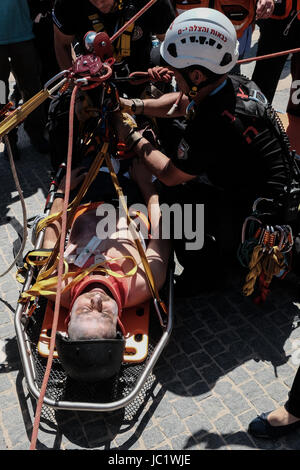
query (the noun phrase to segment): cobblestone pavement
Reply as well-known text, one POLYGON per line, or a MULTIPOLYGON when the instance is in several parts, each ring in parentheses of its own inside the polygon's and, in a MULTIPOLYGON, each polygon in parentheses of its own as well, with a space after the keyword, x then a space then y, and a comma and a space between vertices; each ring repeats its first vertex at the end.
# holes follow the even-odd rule
MULTIPOLYGON (((72 412, 55 413, 55 420, 42 420, 38 436, 37 449, 156 449, 173 450, 300 449, 300 432, 282 439, 266 441, 252 438, 247 432, 248 422, 259 413, 270 410, 285 402, 297 368, 294 360, 297 355, 296 342, 300 337, 298 317, 299 311, 299 290, 297 280, 292 279, 278 283, 263 306, 259 307, 239 293, 244 277, 239 277, 217 292, 182 301, 175 301, 175 324, 170 341, 153 371, 154 381, 143 404, 133 416, 125 410, 109 413, 72 412)), ((28 393, 19 356, 13 323, 19 289, 14 269, 0 280, 0 449, 16 450, 29 449, 36 402, 28 393)), ((34 152, 21 128, 19 129, 22 155, 17 167, 29 217, 42 212, 49 181, 49 158, 34 152)), ((16 232, 22 223, 22 211, 8 163, 0 152, 1 195, 0 204, 0 264, 2 273, 13 260, 13 247, 18 239, 16 232)), ((279 111, 285 110, 290 83, 289 61, 282 75, 274 105, 279 111)), ((242 68, 246 75, 251 76, 252 64, 242 68)), ((30 249, 32 244, 28 241, 26 249, 30 249)))

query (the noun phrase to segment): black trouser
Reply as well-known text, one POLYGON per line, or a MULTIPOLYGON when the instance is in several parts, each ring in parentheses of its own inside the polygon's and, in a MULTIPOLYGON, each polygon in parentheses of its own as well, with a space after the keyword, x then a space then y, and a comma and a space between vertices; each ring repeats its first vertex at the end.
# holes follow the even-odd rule
MULTIPOLYGON (((262 20, 258 22, 260 29, 260 35, 258 43, 257 56, 264 55, 300 47, 300 21, 296 18, 291 25, 288 34, 284 36, 284 32, 292 18, 288 18, 284 20, 276 20, 272 19, 262 20)), ((283 68, 289 55, 284 55, 278 57, 257 61, 253 72, 252 79, 260 88, 270 102, 272 102, 283 68)), ((299 53, 292 55, 291 70, 293 81, 300 79, 299 53)), ((291 90, 291 94, 287 109, 291 114, 300 114, 300 106, 292 103, 291 96, 295 90, 291 90)))
MULTIPOLYGON (((26 101, 41 90, 40 73, 39 61, 33 40, 17 43, 5 45, 0 45, 0 79, 5 83, 7 94, 6 98, 8 101, 9 89, 9 76, 12 71, 15 78, 23 100, 26 101)), ((39 136, 44 132, 46 120, 43 108, 40 106, 27 117, 24 123, 24 128, 29 135, 39 136)))
MULTIPOLYGON (((237 258, 236 254, 240 242, 242 225, 244 220, 251 212, 251 208, 253 203, 252 199, 237 206, 235 202, 237 198, 233 198, 229 194, 212 186, 193 181, 186 184, 173 187, 164 187, 160 199, 161 203, 165 203, 170 206, 175 203, 179 204, 182 209, 182 238, 178 238, 174 237, 174 227, 171 228, 171 237, 173 241, 174 249, 178 260, 181 265, 188 270, 193 269, 197 266, 201 269, 212 271, 221 267, 237 264, 237 258), (187 243, 194 242, 186 235, 186 221, 184 217, 189 209, 187 205, 193 208, 193 227, 190 227, 189 233, 195 232, 196 204, 204 204, 204 227, 200 227, 204 234, 204 244, 202 248, 196 250, 192 248, 187 250, 187 243)), ((174 221, 177 227, 177 235, 180 231, 178 228, 178 221, 174 221)), ((164 223, 164 217, 161 222, 164 223)), ((199 232, 197 235, 199 240, 199 232)), ((194 247, 198 246, 194 243, 194 247)))
POLYGON ((289 398, 285 405, 286 410, 294 416, 298 418, 300 418, 300 367, 299 367, 293 382, 291 390, 289 396, 289 398))

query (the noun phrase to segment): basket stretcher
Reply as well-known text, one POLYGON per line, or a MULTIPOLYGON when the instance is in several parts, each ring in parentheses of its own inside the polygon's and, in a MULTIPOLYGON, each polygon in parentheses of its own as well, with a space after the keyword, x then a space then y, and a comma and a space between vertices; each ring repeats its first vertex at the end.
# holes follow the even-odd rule
MULTIPOLYGON (((54 409, 81 411, 112 411, 126 407, 136 399, 141 400, 153 382, 152 370, 169 340, 173 325, 173 275, 174 269, 170 265, 167 280, 161 294, 167 306, 168 313, 165 317, 165 322, 162 327, 160 314, 155 301, 151 299, 142 305, 132 308, 123 310, 122 319, 127 333, 124 359, 119 375, 110 380, 93 384, 74 381, 65 374, 55 350, 52 367, 43 404, 54 409)), ((18 346, 28 390, 34 398, 38 400, 48 358, 53 304, 45 298, 40 297, 32 316, 27 315, 32 305, 18 303, 15 314, 14 323, 18 346)), ((23 286, 22 292, 30 288, 33 282, 36 268, 30 267, 23 286)), ((61 307, 57 331, 64 331, 64 319, 67 313, 61 307)), ((42 231, 37 238, 35 249, 41 248, 44 235, 42 231)))

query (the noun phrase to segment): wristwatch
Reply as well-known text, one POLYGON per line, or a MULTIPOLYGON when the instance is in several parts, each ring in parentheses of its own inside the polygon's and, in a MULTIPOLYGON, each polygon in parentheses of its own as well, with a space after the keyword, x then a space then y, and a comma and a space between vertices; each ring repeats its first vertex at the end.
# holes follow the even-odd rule
POLYGON ((134 98, 136 99, 132 99, 132 102, 131 109, 134 114, 143 114, 144 110, 144 101, 138 98, 134 98))

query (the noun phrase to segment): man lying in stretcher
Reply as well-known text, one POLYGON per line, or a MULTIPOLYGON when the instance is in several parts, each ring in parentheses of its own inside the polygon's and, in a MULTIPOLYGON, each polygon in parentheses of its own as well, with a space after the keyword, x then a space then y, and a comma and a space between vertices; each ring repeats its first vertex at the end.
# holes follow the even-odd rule
MULTIPOLYGON (((104 379, 116 374, 121 366, 125 342, 123 336, 122 309, 139 305, 149 299, 151 295, 146 275, 132 235, 128 229, 125 215, 117 219, 116 228, 107 239, 101 241, 84 262, 83 268, 87 268, 106 258, 105 267, 124 276, 136 266, 136 273, 127 277, 115 277, 109 272, 91 272, 66 292, 62 292, 61 305, 69 310, 67 331, 68 337, 57 334, 56 345, 60 360, 68 375, 75 379, 86 381, 95 381, 104 379)), ((165 281, 170 250, 170 241, 156 237, 161 222, 158 195, 151 175, 143 164, 134 161, 131 172, 132 178, 137 182, 151 216, 151 236, 145 252, 158 290, 162 287, 165 281)), ((85 206, 79 206, 74 218, 64 256, 69 262, 69 271, 78 269, 78 253, 82 253, 96 233, 97 226, 103 217, 96 214, 98 203, 92 203, 85 206)), ((49 249, 54 247, 60 231, 60 219, 46 228, 43 247, 49 249)), ((59 195, 65 189, 63 180, 58 189, 51 211, 55 213, 62 210, 63 200, 59 195)), ((92 186, 97 189, 101 201, 101 190, 109 175, 101 171, 92 186)), ((85 177, 77 169, 72 171, 71 189, 75 189, 85 177)), ((55 294, 49 296, 49 300, 55 300, 55 294)), ((69 281, 65 280, 63 289, 69 281)), ((136 184, 131 180, 130 185, 136 184)))

